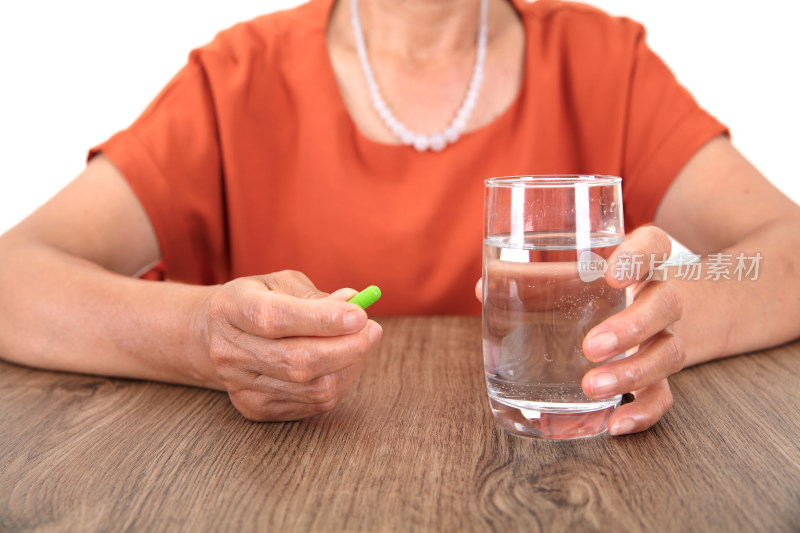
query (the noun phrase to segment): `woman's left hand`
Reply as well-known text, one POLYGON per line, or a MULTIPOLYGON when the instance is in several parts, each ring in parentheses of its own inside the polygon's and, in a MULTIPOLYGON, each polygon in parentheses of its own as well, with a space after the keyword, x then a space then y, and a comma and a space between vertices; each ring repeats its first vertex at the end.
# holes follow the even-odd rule
POLYGON ((655 227, 644 227, 636 230, 618 247, 609 259, 605 279, 614 288, 632 287, 635 299, 627 308, 603 321, 588 332, 583 342, 583 352, 588 359, 597 362, 606 361, 637 346, 639 350, 628 357, 601 365, 585 374, 582 381, 582 389, 590 398, 601 399, 632 392, 635 400, 618 408, 609 420, 609 432, 615 436, 645 430, 657 422, 672 406, 674 401, 666 378, 683 368, 686 358, 679 339, 672 330, 672 325, 681 317, 682 307, 679 293, 669 282, 651 279, 652 257, 661 262, 668 256, 671 249, 671 242, 666 233, 655 227))

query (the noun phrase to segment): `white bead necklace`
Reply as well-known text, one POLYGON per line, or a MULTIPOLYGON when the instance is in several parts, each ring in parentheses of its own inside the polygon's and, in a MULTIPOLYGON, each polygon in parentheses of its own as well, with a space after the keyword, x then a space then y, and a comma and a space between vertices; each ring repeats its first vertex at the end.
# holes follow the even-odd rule
POLYGON ((420 152, 427 150, 441 151, 449 144, 455 143, 463 132, 477 102, 484 75, 483 73, 487 49, 488 19, 488 0, 481 0, 480 9, 480 22, 477 40, 476 60, 465 99, 456 113, 454 118, 442 131, 429 134, 417 133, 413 132, 397 119, 382 97, 371 66, 368 59, 364 37, 358 13, 358 0, 351 0, 350 11, 357 52, 362 70, 365 77, 373 107, 390 131, 405 145, 411 145, 420 152))

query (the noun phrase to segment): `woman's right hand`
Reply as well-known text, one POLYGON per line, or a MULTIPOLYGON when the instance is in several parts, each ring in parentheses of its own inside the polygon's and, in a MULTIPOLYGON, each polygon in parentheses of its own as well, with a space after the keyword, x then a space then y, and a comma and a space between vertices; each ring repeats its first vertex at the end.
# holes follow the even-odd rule
POLYGON ((341 400, 362 369, 365 356, 381 337, 382 329, 377 323, 368 319, 365 310, 345 300, 357 293, 351 289, 342 289, 330 295, 319 291, 304 274, 292 271, 284 271, 267 275, 236 279, 218 288, 209 298, 205 307, 208 352, 217 378, 229 395, 234 406, 248 419, 261 421, 295 420, 330 411, 341 400))

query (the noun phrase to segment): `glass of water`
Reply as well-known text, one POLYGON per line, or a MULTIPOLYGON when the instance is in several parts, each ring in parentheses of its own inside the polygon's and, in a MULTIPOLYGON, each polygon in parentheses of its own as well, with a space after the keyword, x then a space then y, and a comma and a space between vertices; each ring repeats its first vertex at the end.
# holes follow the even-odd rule
POLYGON ((483 252, 483 343, 485 373, 490 405, 498 426, 512 434, 547 439, 567 439, 597 435, 606 431, 608 419, 619 404, 620 396, 596 401, 588 397, 581 390, 581 379, 588 370, 598 365, 584 357, 582 345, 586 333, 600 322, 623 309, 626 304, 625 289, 613 289, 605 281, 606 261, 624 238, 621 179, 613 176, 574 175, 494 177, 485 181, 483 252))

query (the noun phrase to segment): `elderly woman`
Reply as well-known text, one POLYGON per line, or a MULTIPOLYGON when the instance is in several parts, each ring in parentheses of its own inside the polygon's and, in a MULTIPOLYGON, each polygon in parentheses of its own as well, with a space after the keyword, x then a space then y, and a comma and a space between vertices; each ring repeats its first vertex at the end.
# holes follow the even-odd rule
POLYGON ((640 431, 654 424, 672 405, 667 377, 685 366, 780 343, 799 336, 800 209, 777 190, 730 145, 725 127, 701 109, 645 44, 642 27, 582 5, 546 0, 531 3, 520 0, 314 0, 306 5, 235 26, 190 55, 189 61, 133 125, 92 150, 86 170, 53 199, 0 239, 0 355, 10 361, 43 368, 182 383, 225 390, 245 417, 260 420, 298 419, 332 409, 357 375, 382 330, 358 306, 345 302, 355 291, 338 287, 378 284, 384 289, 381 314, 478 313, 473 287, 480 274, 481 207, 484 177, 515 174, 594 173, 622 175, 628 237, 615 253, 664 254, 671 246, 662 228, 700 254, 759 252, 763 258, 757 281, 715 278, 649 280, 646 264, 637 280, 608 281, 618 287, 637 284, 635 302, 591 330, 583 343, 586 356, 600 363, 639 344, 635 356, 601 365, 585 374, 582 389, 594 399, 632 392, 636 400, 617 409, 609 423, 612 434, 640 431), (139 279, 161 274, 162 283, 139 279))

